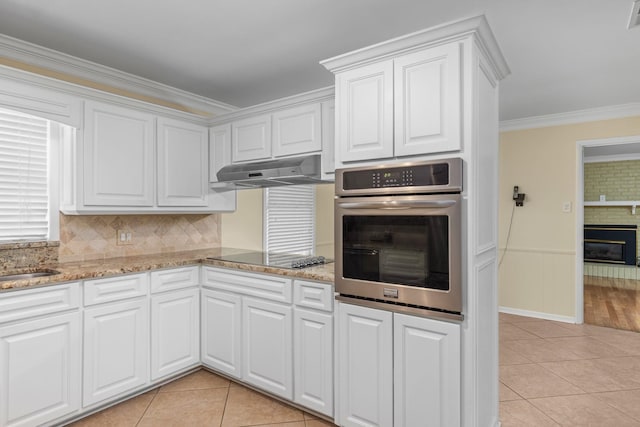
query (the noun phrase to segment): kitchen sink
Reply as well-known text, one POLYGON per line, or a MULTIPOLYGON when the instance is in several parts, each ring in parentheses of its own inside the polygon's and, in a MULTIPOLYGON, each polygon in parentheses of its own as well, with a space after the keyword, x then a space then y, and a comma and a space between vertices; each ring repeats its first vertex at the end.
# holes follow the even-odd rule
POLYGON ((60 272, 55 270, 49 269, 37 269, 21 273, 17 273, 8 275, 0 275, 0 282, 31 279, 34 278, 50 276, 60 274, 60 272))

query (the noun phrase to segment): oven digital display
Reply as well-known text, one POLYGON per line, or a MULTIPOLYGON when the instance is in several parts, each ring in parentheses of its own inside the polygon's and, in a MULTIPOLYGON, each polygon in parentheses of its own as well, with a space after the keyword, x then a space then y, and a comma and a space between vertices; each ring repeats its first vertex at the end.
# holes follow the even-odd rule
POLYGON ((346 171, 343 176, 343 190, 350 190, 399 187, 414 187, 449 185, 449 165, 446 163, 433 164, 377 169, 346 171))

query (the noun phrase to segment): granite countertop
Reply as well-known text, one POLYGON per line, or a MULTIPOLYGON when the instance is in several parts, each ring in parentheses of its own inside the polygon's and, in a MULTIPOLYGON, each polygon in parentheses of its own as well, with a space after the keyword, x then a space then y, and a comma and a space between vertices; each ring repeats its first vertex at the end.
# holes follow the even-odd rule
POLYGON ((113 276, 130 273, 200 264, 218 267, 232 268, 260 273, 283 275, 296 278, 330 282, 334 281, 334 264, 330 263, 301 269, 290 269, 218 260, 207 259, 207 257, 219 255, 223 249, 214 249, 191 251, 166 253, 150 255, 125 257, 65 263, 55 263, 39 266, 38 269, 51 269, 61 272, 59 274, 28 279, 0 282, 0 292, 72 281, 113 276))

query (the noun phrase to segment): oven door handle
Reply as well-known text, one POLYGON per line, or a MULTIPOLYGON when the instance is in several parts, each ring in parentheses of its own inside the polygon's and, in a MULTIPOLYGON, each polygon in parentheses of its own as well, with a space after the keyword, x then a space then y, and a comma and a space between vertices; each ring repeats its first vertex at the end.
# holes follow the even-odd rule
POLYGON ((454 200, 410 200, 398 201, 388 200, 390 201, 372 202, 339 202, 338 207, 346 209, 401 209, 424 208, 444 208, 454 206, 457 202, 454 200))

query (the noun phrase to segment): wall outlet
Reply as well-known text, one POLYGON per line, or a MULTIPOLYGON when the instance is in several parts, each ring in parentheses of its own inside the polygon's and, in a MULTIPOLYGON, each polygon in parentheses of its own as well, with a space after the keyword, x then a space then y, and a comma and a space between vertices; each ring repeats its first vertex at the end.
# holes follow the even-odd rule
POLYGON ((571 201, 564 201, 562 205, 562 212, 566 213, 570 213, 572 209, 572 205, 571 201))
POLYGON ((132 232, 128 230, 117 230, 116 235, 116 245, 131 245, 133 244, 132 239, 132 232))

